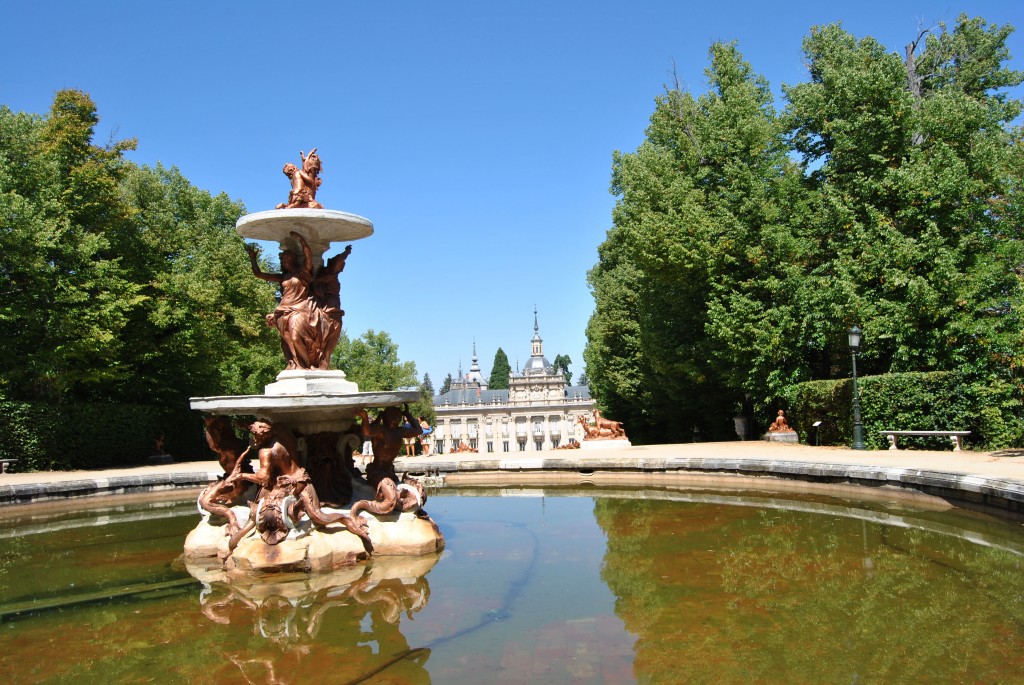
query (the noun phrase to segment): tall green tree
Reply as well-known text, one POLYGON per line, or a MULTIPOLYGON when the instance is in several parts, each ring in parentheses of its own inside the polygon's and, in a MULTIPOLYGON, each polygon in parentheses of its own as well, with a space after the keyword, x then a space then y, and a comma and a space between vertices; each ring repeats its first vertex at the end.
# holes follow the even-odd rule
POLYGON ((449 392, 454 381, 451 373, 448 373, 442 384, 439 394, 443 395, 449 392))
POLYGON ((915 37, 900 58, 870 38, 856 39, 837 25, 814 28, 804 43, 810 81, 783 87, 789 104, 781 114, 775 110, 768 84, 742 59, 735 45, 714 44, 709 52, 708 91, 698 97, 673 87, 657 100, 644 143, 635 153, 613 155, 612 192, 619 196, 610 230, 588 279, 596 301, 584 354, 593 393, 606 413, 636 426, 639 440, 683 438, 692 424, 719 438, 732 433, 727 421, 745 393, 754 397, 762 411, 793 382, 847 375, 846 327, 856 323, 865 330, 864 373, 974 369, 980 382, 1015 384, 1022 357, 1021 288, 1021 131, 1012 125, 1022 106, 1004 90, 1022 82, 1022 75, 1006 68, 1008 28, 961 16, 952 28, 940 25, 915 37))
POLYGON ((429 373, 425 373, 420 388, 420 398, 415 404, 411 405, 410 409, 416 417, 424 418, 431 425, 436 424, 436 413, 434 407, 433 400, 435 393, 433 384, 430 378, 429 373))
POLYGON ((857 40, 836 25, 816 28, 804 42, 812 80, 785 89, 791 104, 787 112, 792 138, 823 209, 811 225, 827 256, 810 274, 820 338, 829 338, 833 361, 843 356, 842 330, 855 322, 865 331, 864 372, 976 369, 980 375, 1007 375, 1009 360, 1020 357, 1021 290, 1017 267, 1023 262, 1019 222, 997 210, 1019 201, 1019 183, 1012 172, 1019 134, 1011 125, 1022 105, 1001 89, 1022 83, 1022 73, 1004 68, 1010 29, 961 15, 951 30, 943 25, 908 46, 903 60, 870 38, 857 40))
POLYGON ((725 436, 731 430, 726 420, 745 386, 782 385, 795 375, 792 361, 786 366, 788 340, 800 327, 794 314, 792 281, 809 249, 794 231, 806 211, 799 169, 788 159, 782 130, 766 79, 754 73, 733 44, 715 44, 710 48, 709 91, 698 98, 674 88, 658 98, 644 144, 635 153, 614 155, 612 189, 620 198, 613 212, 614 227, 599 250, 599 262, 589 276, 597 307, 588 328, 588 345, 584 354, 593 391, 607 414, 636 425, 639 438, 684 439, 697 427, 708 436, 725 436))
POLYGON ((139 284, 133 282, 122 261, 125 234, 130 231, 130 209, 119 197, 119 185, 127 166, 122 153, 136 146, 133 139, 101 147, 93 144, 92 139, 99 116, 89 95, 75 90, 58 91, 47 117, 13 113, 6 107, 0 108, 0 262, 0 333, 8 348, 0 363, 0 373, 7 391, 14 397, 55 399, 100 393, 105 384, 127 378, 134 371, 123 362, 124 348, 122 333, 145 300, 139 284))
POLYGON ((552 364, 554 369, 561 372, 565 377, 567 382, 571 383, 572 374, 569 370, 569 366, 572 362, 570 357, 567 355, 557 354, 552 364))
POLYGON ((123 151, 134 148, 134 140, 101 147, 92 142, 99 116, 87 94, 70 90, 58 92, 46 117, 15 113, 0 107, 0 221, 0 330, 11 350, 0 362, 0 382, 4 393, 15 399, 88 400, 182 406, 191 395, 258 392, 281 365, 274 335, 262 323, 263 315, 274 308, 274 288, 252 277, 241 239, 233 228, 244 209, 240 204, 195 188, 175 169, 137 167, 123 158, 123 151))
POLYGON ((135 247, 125 259, 147 299, 147 305, 140 309, 125 334, 130 352, 129 361, 136 372, 121 394, 138 402, 148 398, 169 400, 169 395, 259 393, 283 366, 277 333, 264 324, 264 315, 276 307, 274 287, 252 275, 242 239, 233 228, 245 209, 222 193, 216 197, 191 185, 177 169, 159 166, 130 169, 122 184, 122 195, 132 207, 135 247))
POLYGON ((509 386, 509 376, 511 372, 510 364, 507 355, 500 346, 496 352, 494 357, 488 382, 488 387, 493 390, 502 389, 507 389, 509 386))

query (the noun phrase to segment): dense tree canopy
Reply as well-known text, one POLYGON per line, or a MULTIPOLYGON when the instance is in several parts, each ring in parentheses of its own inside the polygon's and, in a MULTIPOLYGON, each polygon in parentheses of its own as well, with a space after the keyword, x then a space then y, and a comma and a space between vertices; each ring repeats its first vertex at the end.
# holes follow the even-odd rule
POLYGON ((345 371, 347 379, 357 383, 361 392, 388 391, 403 389, 419 389, 420 398, 410 405, 410 411, 417 417, 424 417, 432 425, 435 420, 432 384, 427 373, 424 377, 423 383, 419 383, 415 363, 411 361, 402 362, 398 355, 398 346, 385 331, 377 332, 370 328, 358 338, 352 339, 343 331, 332 356, 332 366, 345 371))
POLYGON ((865 373, 974 369, 987 382, 1015 383, 1024 352, 1021 319, 1021 130, 1012 126, 1022 107, 1001 89, 1022 83, 1022 75, 1005 68, 1008 28, 961 16, 951 29, 941 25, 912 39, 904 57, 891 53, 871 38, 857 39, 836 25, 814 28, 804 42, 810 80, 785 87, 786 107, 777 112, 767 81, 744 60, 735 44, 713 44, 707 74, 709 91, 697 97, 676 87, 657 98, 645 141, 636 152, 614 155, 611 191, 618 196, 612 226, 588 277, 596 303, 584 355, 593 393, 609 415, 627 422, 639 440, 683 440, 694 426, 717 438, 731 434, 730 418, 747 392, 764 408, 793 383, 847 375, 846 328, 856 323, 864 330, 865 373))
POLYGON ((49 114, 41 117, 0 108, 0 333, 8 348, 0 360, 0 393, 14 400, 89 400, 146 403, 183 403, 189 395, 247 391, 262 387, 278 369, 276 344, 261 317, 274 306, 273 288, 252 278, 234 223, 245 210, 239 203, 194 188, 176 169, 138 167, 122 157, 136 142, 122 141, 101 148, 92 141, 99 114, 88 94, 68 89, 57 94, 49 114))
POLYGON ((385 331, 377 332, 370 328, 358 338, 352 339, 343 331, 332 356, 332 367, 344 370, 348 380, 356 382, 362 392, 387 391, 420 387, 415 363, 411 361, 401 362, 398 356, 398 346, 385 331))

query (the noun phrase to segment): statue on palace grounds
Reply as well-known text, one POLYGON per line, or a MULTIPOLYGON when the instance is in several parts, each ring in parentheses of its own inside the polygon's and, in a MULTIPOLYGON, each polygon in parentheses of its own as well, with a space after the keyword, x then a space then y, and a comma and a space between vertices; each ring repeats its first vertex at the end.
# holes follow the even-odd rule
POLYGON ((248 481, 262 486, 257 502, 250 504, 252 512, 248 523, 230 538, 229 549, 233 548, 255 527, 267 545, 276 545, 286 538, 290 530, 295 527, 304 512, 316 525, 323 527, 339 521, 351 532, 363 539, 366 545, 370 545, 366 522, 341 513, 327 514, 323 512, 316 492, 306 471, 298 463, 295 457, 296 442, 293 434, 287 429, 274 427, 263 421, 255 421, 249 428, 254 444, 258 448, 259 470, 254 473, 234 473, 224 481, 229 485, 239 481, 248 481))
POLYGON ((627 439, 621 423, 601 418, 598 411, 594 410, 595 424, 591 425, 584 414, 579 415, 576 420, 584 430, 584 440, 623 439, 627 439))
POLYGON ((318 189, 322 182, 319 175, 322 170, 321 160, 316 153, 316 148, 313 148, 307 156, 300 149, 300 157, 302 161, 301 169, 292 163, 286 163, 283 168, 283 173, 291 180, 291 190, 289 194, 287 203, 281 203, 276 206, 277 209, 307 208, 314 209, 322 209, 323 205, 316 201, 315 197, 318 189))
POLYGON ((783 410, 779 409, 776 420, 769 427, 768 432, 772 433, 795 432, 788 424, 783 410))
POLYGON ((320 268, 315 277, 312 268, 312 252, 305 238, 295 230, 289 233, 302 250, 302 261, 292 249, 285 249, 280 254, 281 274, 263 272, 259 265, 255 246, 246 244, 253 274, 260 279, 279 284, 281 291, 281 298, 274 312, 266 316, 267 325, 276 328, 279 332, 287 369, 314 369, 325 370, 329 368, 331 355, 340 337, 344 312, 340 307, 340 287, 338 277, 351 253, 351 246, 328 260, 326 266, 320 268))
POLYGON ((422 428, 409 411, 408 403, 400 410, 396 407, 387 407, 371 422, 365 409, 360 408, 355 410, 361 421, 361 429, 364 439, 369 439, 372 445, 373 459, 366 467, 366 477, 371 486, 377 486, 383 478, 389 478, 396 482, 399 480, 394 470, 394 463, 403 445, 403 439, 418 437, 422 432, 422 428), (404 417, 405 424, 400 423, 404 417))
MULTIPOLYGON (((220 465, 224 472, 225 477, 233 471, 242 454, 248 448, 248 442, 240 437, 235 433, 230 419, 225 415, 204 416, 204 433, 207 444, 213 452, 217 454, 220 465)), ((248 472, 252 473, 252 465, 246 460, 241 468, 248 472)))
POLYGON ((626 439, 624 428, 620 422, 606 419, 600 416, 599 410, 595 409, 593 412, 594 424, 590 424, 585 415, 579 415, 576 420, 581 426, 584 432, 584 440, 613 439, 626 439))
POLYGON ((609 420, 602 417, 599 410, 595 408, 593 411, 594 422, 598 429, 606 429, 612 432, 613 437, 620 438, 625 438, 625 432, 621 422, 609 420))
POLYGON ((344 270, 347 259, 353 250, 350 244, 340 253, 328 259, 325 266, 318 270, 312 282, 312 296, 315 304, 325 319, 321 322, 324 338, 320 345, 321 351, 318 368, 324 370, 328 369, 331 355, 340 338, 344 313, 340 305, 340 288, 339 275, 344 270))
POLYGON ((421 482, 413 478, 406 476, 399 484, 389 478, 382 479, 377 487, 375 500, 361 500, 354 503, 350 510, 350 516, 355 517, 364 510, 376 515, 384 515, 392 513, 412 512, 423 518, 428 517, 422 505, 426 502, 425 489, 421 482))
POLYGON ((227 519, 229 536, 237 533, 241 527, 231 507, 243 503, 252 496, 250 483, 240 479, 240 473, 254 473, 248 457, 250 451, 246 441, 236 435, 229 418, 223 415, 204 417, 206 441, 212 451, 218 454, 220 464, 225 473, 204 489, 197 501, 201 509, 227 519))
POLYGON ((423 518, 428 517, 422 507, 427 499, 422 484, 411 478, 399 479, 394 469, 394 463, 406 439, 419 436, 423 429, 411 414, 406 403, 400 411, 397 407, 386 407, 373 422, 364 408, 355 410, 361 421, 362 436, 371 441, 374 457, 366 468, 367 482, 376 488, 375 500, 362 500, 352 505, 351 512, 353 516, 364 510, 377 515, 410 511, 423 518))

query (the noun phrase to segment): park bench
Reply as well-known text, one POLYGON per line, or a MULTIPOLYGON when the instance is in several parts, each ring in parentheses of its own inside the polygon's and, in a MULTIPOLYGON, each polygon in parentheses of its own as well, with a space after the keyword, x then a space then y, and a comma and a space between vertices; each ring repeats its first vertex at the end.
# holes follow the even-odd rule
POLYGON ((8 464, 16 463, 19 460, 15 459, 0 459, 0 473, 6 473, 7 471, 8 464))
POLYGON ((961 438, 970 435, 971 431, 948 431, 910 430, 893 430, 891 431, 879 431, 881 435, 886 436, 890 444, 889 450, 898 450, 897 439, 900 437, 910 436, 925 437, 948 437, 953 446, 953 451, 961 451, 961 438))

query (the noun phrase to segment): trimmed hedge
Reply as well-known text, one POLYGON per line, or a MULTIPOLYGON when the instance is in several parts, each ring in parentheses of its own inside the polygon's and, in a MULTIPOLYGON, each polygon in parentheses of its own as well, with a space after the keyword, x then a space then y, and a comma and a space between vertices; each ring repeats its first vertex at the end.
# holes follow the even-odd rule
MULTIPOLYGON (((1020 388, 1002 379, 980 379, 956 372, 928 372, 891 374, 858 378, 865 445, 870 449, 888 448, 888 441, 878 433, 882 430, 968 430, 972 432, 964 443, 978 449, 993 450, 1024 444, 1024 421, 1021 417, 1022 395, 1020 388)), ((822 445, 848 445, 852 443, 852 379, 803 382, 790 387, 784 396, 791 410, 787 414, 805 442, 813 443, 815 438, 813 422, 821 420, 818 437, 822 445)), ((900 447, 948 448, 948 440, 941 438, 900 438, 900 447)))
POLYGON ((204 449, 201 418, 197 414, 186 411, 169 411, 164 408, 141 405, 97 403, 54 404, 41 402, 5 401, 0 401, 0 458, 19 459, 10 469, 17 471, 91 469, 145 463, 148 457, 154 454, 157 436, 164 435, 164 451, 180 459, 197 459, 204 449))

